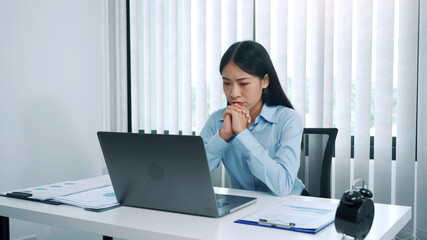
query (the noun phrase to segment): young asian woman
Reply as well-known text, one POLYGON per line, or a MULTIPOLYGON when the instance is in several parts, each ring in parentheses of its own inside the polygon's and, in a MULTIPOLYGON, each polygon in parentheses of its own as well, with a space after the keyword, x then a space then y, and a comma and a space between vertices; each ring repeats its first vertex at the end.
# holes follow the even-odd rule
POLYGON ((233 188, 269 192, 276 196, 300 195, 305 186, 297 176, 300 163, 301 140, 303 129, 302 121, 284 92, 272 62, 268 53, 262 45, 253 41, 243 41, 232 44, 222 57, 219 68, 223 83, 223 89, 227 99, 228 106, 213 113, 208 120, 200 134, 204 141, 210 169, 212 173, 222 161, 229 174, 233 188))

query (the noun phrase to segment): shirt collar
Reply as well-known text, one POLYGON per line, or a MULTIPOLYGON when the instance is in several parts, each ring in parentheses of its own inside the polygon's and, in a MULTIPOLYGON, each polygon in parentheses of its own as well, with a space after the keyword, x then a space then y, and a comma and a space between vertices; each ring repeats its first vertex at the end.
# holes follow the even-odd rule
POLYGON ((276 109, 274 106, 269 106, 265 104, 264 104, 260 114, 259 115, 267 121, 272 123, 276 122, 276 119, 274 115, 275 115, 276 109))

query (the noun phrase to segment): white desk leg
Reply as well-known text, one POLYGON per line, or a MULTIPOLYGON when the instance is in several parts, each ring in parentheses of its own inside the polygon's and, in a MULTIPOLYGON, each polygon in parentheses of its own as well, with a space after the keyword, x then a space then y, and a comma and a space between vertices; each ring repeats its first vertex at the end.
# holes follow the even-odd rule
POLYGON ((0 216, 0 240, 10 240, 9 227, 9 218, 7 217, 0 216))

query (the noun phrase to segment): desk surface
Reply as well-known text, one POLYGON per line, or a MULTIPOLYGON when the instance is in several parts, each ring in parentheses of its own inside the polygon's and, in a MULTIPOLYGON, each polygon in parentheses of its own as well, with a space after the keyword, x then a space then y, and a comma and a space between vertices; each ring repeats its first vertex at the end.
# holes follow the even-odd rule
MULTIPOLYGON (((86 211, 80 208, 66 205, 57 206, 10 198, 0 197, 0 216, 35 222, 109 236, 127 239, 183 239, 283 239, 342 239, 342 235, 337 233, 333 224, 316 234, 309 234, 233 223, 238 219, 284 200, 286 198, 297 198, 303 201, 316 203, 321 202, 330 202, 338 204, 338 200, 299 196, 275 197, 264 193, 232 189, 215 188, 215 192, 257 197, 257 203, 223 217, 219 218, 212 218, 129 207, 121 207, 100 213, 86 211)), ((372 228, 366 239, 392 239, 405 225, 411 218, 411 207, 381 204, 375 204, 375 216, 372 228)))

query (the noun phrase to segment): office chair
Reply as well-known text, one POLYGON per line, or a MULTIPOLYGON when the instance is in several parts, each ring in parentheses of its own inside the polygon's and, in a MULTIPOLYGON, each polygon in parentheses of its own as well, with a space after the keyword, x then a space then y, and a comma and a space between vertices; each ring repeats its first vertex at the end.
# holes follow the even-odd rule
POLYGON ((310 196, 329 198, 331 197, 331 163, 334 151, 336 137, 338 132, 338 128, 304 128, 303 135, 303 148, 301 152, 301 165, 297 176, 303 181, 310 196))

